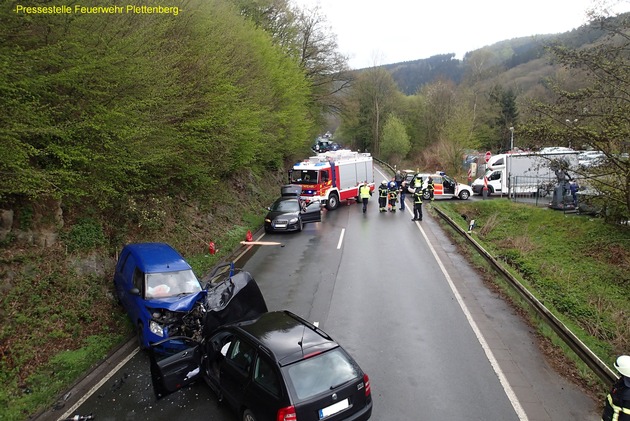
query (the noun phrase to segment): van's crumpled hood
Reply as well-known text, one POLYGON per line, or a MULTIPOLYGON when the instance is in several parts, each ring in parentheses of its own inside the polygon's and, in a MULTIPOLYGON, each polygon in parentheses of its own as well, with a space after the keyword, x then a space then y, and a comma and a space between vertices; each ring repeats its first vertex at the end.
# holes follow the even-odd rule
POLYGON ((182 296, 181 297, 177 296, 155 299, 144 300, 146 307, 164 309, 176 312, 186 312, 192 310, 196 302, 206 294, 206 291, 199 291, 199 292, 182 296))

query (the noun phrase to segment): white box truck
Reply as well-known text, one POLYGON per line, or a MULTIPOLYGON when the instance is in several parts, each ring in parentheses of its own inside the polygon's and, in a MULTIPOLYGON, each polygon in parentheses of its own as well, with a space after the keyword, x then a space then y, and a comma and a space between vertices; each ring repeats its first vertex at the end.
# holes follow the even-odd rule
POLYGON ((499 154, 492 157, 486 165, 486 170, 483 176, 476 179, 471 186, 475 194, 482 195, 484 186, 487 185, 488 194, 517 195, 524 194, 544 196, 552 191, 560 175, 559 171, 566 171, 570 177, 574 177, 572 170, 578 166, 577 151, 559 151, 557 152, 526 152, 507 154, 499 154))

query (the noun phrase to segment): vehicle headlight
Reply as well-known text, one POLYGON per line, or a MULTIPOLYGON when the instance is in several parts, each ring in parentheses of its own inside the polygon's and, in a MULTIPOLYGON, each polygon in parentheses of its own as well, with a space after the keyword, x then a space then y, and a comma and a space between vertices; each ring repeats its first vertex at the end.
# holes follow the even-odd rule
POLYGON ((295 218, 291 218, 289 221, 289 224, 294 224, 298 222, 298 218, 297 217, 293 217, 295 218))
POLYGON ((161 325, 158 323, 152 320, 151 322, 150 320, 149 328, 151 332, 158 336, 163 337, 164 335, 163 329, 161 325))
POLYGON ((271 219, 267 218, 266 217, 264 221, 267 223, 271 223, 271 219))

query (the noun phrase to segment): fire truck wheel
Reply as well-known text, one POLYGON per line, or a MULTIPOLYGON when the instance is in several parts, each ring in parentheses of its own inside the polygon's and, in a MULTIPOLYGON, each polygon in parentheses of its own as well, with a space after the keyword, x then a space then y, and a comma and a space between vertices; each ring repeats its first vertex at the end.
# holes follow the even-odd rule
POLYGON ((337 208, 339 203, 339 199, 336 193, 331 193, 328 199, 326 206, 328 210, 333 210, 337 208))

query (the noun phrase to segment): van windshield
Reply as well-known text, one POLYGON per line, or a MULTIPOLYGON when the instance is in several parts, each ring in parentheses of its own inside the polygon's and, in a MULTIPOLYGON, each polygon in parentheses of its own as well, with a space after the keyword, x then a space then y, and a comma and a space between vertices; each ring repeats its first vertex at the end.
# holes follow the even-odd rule
POLYGON ((198 280, 192 270, 183 270, 181 271, 150 273, 146 274, 146 289, 145 298, 165 298, 175 296, 182 294, 192 294, 201 291, 201 286, 198 280))

